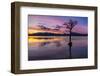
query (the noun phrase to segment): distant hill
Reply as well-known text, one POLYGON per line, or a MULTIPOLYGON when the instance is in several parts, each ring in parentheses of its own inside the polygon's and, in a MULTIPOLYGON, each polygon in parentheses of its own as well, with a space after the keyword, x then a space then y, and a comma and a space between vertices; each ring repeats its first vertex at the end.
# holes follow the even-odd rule
MULTIPOLYGON (((37 33, 29 34, 29 36, 69 36, 69 34, 58 34, 45 32, 39 32, 37 33)), ((87 34, 84 34, 72 32, 71 35, 74 36, 87 36, 87 34)))
MULTIPOLYGON (((88 34, 84 34, 72 32, 71 35, 74 36, 88 36, 88 34)), ((67 35, 69 35, 68 33, 67 35)))

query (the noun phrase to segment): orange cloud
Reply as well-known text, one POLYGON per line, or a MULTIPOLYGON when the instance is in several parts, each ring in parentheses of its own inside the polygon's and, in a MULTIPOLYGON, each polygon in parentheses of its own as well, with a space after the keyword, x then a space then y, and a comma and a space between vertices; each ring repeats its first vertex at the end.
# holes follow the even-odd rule
POLYGON ((62 30, 58 30, 50 29, 51 30, 46 29, 34 28, 29 28, 28 30, 28 34, 30 34, 40 32, 44 32, 57 33, 62 34, 64 32, 62 30))

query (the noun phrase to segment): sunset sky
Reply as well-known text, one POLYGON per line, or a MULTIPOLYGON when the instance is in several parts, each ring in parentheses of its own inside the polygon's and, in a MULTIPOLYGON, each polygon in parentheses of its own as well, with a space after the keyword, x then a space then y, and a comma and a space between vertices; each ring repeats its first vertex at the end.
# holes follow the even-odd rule
POLYGON ((40 32, 44 32, 59 33, 64 33, 66 29, 67 30, 69 30, 65 28, 63 24, 65 23, 63 22, 68 22, 70 19, 75 20, 79 23, 74 27, 72 31, 75 32, 85 34, 87 34, 88 28, 88 18, 86 17, 80 17, 66 16, 56 16, 42 15, 28 15, 28 22, 29 34, 34 33, 40 32), (54 30, 58 24, 59 26, 63 27, 58 30, 54 30), (42 25, 48 29, 42 29, 40 26, 42 25))

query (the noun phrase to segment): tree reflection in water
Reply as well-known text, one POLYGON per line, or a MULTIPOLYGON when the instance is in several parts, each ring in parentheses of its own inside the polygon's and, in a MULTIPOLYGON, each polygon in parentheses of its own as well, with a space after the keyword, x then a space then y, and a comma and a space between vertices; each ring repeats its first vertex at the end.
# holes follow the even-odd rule
POLYGON ((62 37, 60 36, 61 37, 55 36, 57 37, 51 36, 46 36, 42 37, 44 36, 40 37, 36 36, 32 36, 28 38, 29 45, 27 46, 29 46, 28 50, 29 50, 28 54, 29 56, 29 60, 42 60, 57 59, 69 59, 82 58, 86 58, 88 57, 87 44, 87 37, 79 37, 75 36, 77 37, 74 36, 72 37, 72 41, 70 41, 74 43, 72 44, 73 43, 69 44, 69 37, 63 36, 62 37))

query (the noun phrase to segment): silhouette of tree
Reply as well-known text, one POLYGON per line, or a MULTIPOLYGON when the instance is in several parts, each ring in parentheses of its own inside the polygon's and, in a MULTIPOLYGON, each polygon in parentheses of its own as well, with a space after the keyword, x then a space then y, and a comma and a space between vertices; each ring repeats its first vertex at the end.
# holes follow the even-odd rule
POLYGON ((69 48, 69 58, 73 58, 71 56, 71 49, 72 45, 71 38, 71 33, 74 26, 77 25, 78 22, 71 19, 69 21, 64 23, 63 25, 65 25, 65 28, 68 29, 69 29, 69 35, 70 33, 69 38, 69 44, 68 42, 69 48))
POLYGON ((76 25, 77 25, 78 22, 71 19, 69 21, 64 23, 63 26, 64 24, 66 28, 70 30, 72 30, 72 28, 76 25))
POLYGON ((77 25, 78 22, 71 19, 69 21, 64 23, 63 25, 65 25, 65 28, 68 29, 69 29, 69 35, 70 33, 69 40, 69 44, 72 45, 71 38, 71 33, 74 26, 77 25))

